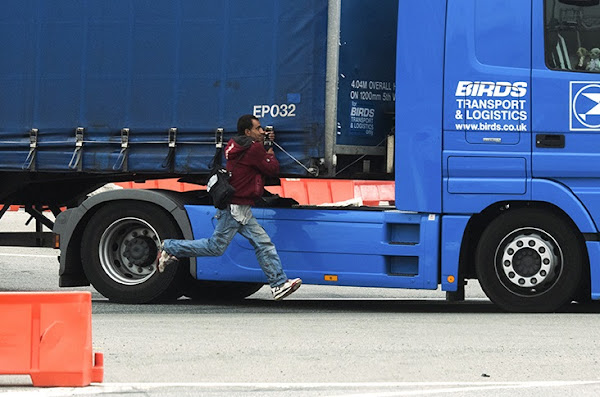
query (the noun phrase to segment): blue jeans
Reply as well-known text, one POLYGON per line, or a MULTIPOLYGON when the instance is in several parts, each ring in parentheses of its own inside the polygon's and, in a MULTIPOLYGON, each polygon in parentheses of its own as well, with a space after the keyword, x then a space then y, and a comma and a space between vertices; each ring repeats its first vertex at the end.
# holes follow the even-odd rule
POLYGON ((256 257, 261 268, 265 274, 271 287, 282 285, 287 279, 278 254, 274 245, 266 232, 253 215, 246 225, 242 225, 232 217, 229 209, 218 210, 215 216, 217 223, 214 233, 211 237, 197 240, 183 240, 165 239, 162 248, 168 253, 178 258, 189 257, 222 256, 237 232, 250 241, 255 250, 256 257))

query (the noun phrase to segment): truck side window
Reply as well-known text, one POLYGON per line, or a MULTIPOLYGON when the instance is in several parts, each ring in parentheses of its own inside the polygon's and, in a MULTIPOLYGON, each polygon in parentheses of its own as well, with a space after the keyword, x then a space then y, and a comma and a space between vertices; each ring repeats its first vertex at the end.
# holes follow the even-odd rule
POLYGON ((592 72, 600 73, 600 6, 596 1, 550 0, 545 0, 545 56, 547 68, 555 70, 592 72), (577 6, 572 4, 579 3, 577 6))

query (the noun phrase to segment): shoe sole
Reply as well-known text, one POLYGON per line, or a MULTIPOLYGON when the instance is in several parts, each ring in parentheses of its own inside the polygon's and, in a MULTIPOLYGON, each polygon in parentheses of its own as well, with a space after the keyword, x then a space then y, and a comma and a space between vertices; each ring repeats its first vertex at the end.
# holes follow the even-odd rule
POLYGON ((163 273, 165 269, 166 265, 165 261, 164 260, 161 264, 161 256, 160 253, 158 257, 157 268, 159 273, 163 273))
POLYGON ((159 273, 163 273, 166 267, 172 264, 173 263, 178 261, 178 259, 172 257, 167 259, 161 263, 160 261, 161 257, 161 256, 160 252, 157 258, 157 268, 159 273))
POLYGON ((288 290, 282 295, 276 298, 273 299, 277 301, 280 300, 281 300, 290 295, 294 292, 299 289, 302 284, 302 282, 300 279, 297 283, 293 284, 289 290, 288 290))

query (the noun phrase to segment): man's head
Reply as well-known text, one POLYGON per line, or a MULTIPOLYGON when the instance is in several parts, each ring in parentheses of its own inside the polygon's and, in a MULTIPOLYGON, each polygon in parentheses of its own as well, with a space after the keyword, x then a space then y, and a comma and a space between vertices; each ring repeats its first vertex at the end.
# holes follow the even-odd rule
POLYGON ((264 130, 263 129, 258 118, 250 114, 239 117, 237 125, 237 130, 239 135, 243 135, 251 137, 254 141, 263 142, 265 138, 264 130))

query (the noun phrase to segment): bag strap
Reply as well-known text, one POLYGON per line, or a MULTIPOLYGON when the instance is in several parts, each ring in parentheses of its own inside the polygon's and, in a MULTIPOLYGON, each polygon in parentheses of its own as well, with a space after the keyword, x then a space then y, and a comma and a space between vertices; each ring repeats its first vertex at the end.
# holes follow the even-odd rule
POLYGON ((214 157, 211 161, 212 165, 212 170, 218 167, 222 167, 223 138, 224 130, 223 128, 217 128, 215 132, 215 145, 216 149, 214 157))
MULTIPOLYGON (((215 154, 211 162, 213 164, 212 169, 216 169, 218 167, 223 167, 222 163, 223 153, 223 138, 224 128, 218 128, 215 133, 215 142, 216 149, 215 154)), ((239 161, 244 157, 249 149, 249 147, 236 161, 236 162, 230 173, 234 173, 233 172, 237 166, 239 161)))
POLYGON ((211 159, 212 169, 214 169, 220 167, 222 167, 222 156, 223 158, 222 152, 223 152, 222 148, 217 148, 214 156, 212 160, 211 159))

